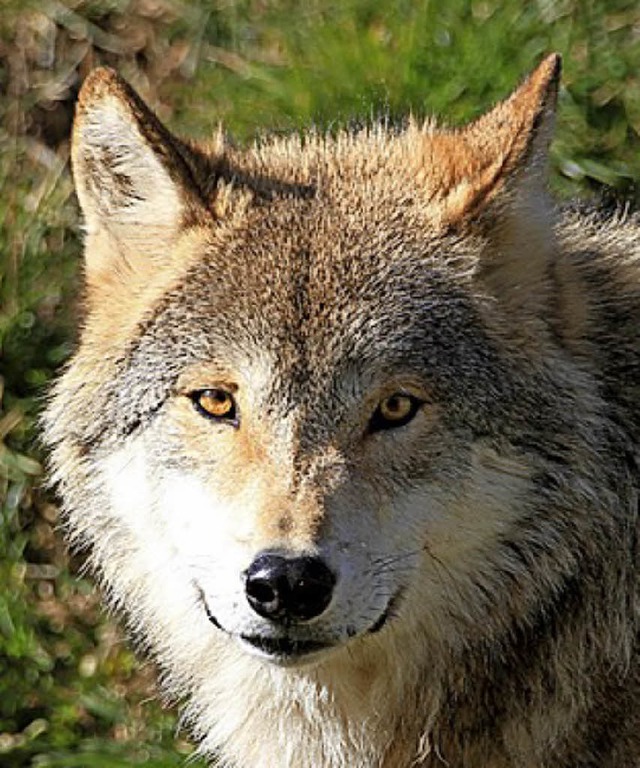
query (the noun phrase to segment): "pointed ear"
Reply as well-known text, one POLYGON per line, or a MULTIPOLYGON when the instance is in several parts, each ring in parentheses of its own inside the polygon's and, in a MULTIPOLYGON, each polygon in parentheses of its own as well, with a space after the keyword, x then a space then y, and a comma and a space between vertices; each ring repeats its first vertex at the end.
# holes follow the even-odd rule
POLYGON ((489 203, 506 192, 526 196, 529 191, 539 191, 543 185, 547 160, 548 145, 551 139, 561 65, 560 56, 554 54, 547 57, 508 98, 479 119, 459 131, 435 131, 425 136, 424 151, 421 163, 430 191, 432 201, 439 210, 439 219, 448 224, 469 220, 486 210, 489 203))
POLYGON ((88 279, 97 273, 130 270, 143 272, 165 256, 184 224, 201 214, 204 209, 184 155, 186 150, 162 125, 131 87, 109 68, 100 68, 93 71, 85 82, 80 94, 75 117, 72 150, 72 161, 76 190, 85 220, 88 279))

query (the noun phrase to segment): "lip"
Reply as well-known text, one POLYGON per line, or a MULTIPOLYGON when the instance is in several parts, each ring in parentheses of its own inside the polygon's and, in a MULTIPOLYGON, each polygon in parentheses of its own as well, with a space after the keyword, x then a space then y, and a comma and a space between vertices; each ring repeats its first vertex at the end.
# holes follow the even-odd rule
POLYGON ((335 647, 330 643, 320 641, 295 639, 288 636, 282 637, 273 637, 257 635, 240 635, 240 639, 269 658, 276 660, 291 661, 300 660, 304 658, 335 647))
POLYGON ((405 590, 401 587, 389 600, 385 609, 379 617, 368 630, 368 634, 374 634, 380 631, 387 623, 390 619, 396 617, 398 607, 404 595, 405 590))

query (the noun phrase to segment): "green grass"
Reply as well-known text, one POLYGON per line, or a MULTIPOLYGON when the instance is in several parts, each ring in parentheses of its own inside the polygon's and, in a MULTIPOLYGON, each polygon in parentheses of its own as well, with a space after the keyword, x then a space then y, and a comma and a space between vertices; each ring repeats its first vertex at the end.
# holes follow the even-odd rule
POLYGON ((74 308, 80 294, 81 237, 80 222, 68 167, 68 135, 77 79, 99 62, 115 66, 142 91, 174 129, 189 135, 207 136, 221 121, 241 142, 268 130, 296 131, 311 123, 329 131, 344 123, 386 116, 439 114, 453 124, 472 118, 507 93, 544 53, 557 49, 565 60, 557 134, 552 151, 551 182, 560 195, 605 193, 637 203, 640 172, 640 5, 624 0, 438 0, 350 0, 187 2, 164 0, 135 6, 126 0, 78 0, 74 3, 5 1, 0 19, 0 334, 0 706, 0 765, 5 766, 108 767, 126 765, 176 766, 183 763, 190 747, 175 735, 175 715, 155 703, 152 670, 138 662, 103 613, 89 583, 72 575, 77 569, 55 534, 56 501, 39 487, 44 459, 37 445, 37 417, 49 381, 73 349, 74 308))

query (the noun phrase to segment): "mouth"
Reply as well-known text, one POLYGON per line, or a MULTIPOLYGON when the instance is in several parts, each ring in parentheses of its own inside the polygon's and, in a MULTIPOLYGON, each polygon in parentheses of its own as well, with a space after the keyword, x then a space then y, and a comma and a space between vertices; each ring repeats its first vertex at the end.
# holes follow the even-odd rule
POLYGON ((253 651, 257 651, 262 657, 285 666, 291 666, 307 660, 314 656, 335 646, 331 643, 322 641, 297 639, 289 636, 273 637, 262 635, 235 635, 224 628, 209 608, 202 592, 201 599, 208 619, 215 627, 229 636, 234 637, 250 647, 253 651))
POLYGON ((311 656, 335 647, 330 643, 312 640, 302 640, 289 637, 273 637, 257 635, 239 635, 241 640, 271 660, 286 664, 292 664, 306 659, 311 656))
MULTIPOLYGON (((229 632, 219 621, 209 608, 206 598, 202 589, 197 587, 200 599, 208 619, 212 625, 229 636, 241 641, 244 645, 248 645, 252 650, 268 660, 284 666, 293 666, 299 663, 304 663, 322 652, 337 648, 338 644, 325 641, 295 638, 288 635, 280 636, 236 634, 229 632)), ((376 621, 366 630, 362 633, 349 633, 349 641, 363 635, 377 634, 395 616, 405 590, 400 589, 392 596, 384 610, 376 621)))

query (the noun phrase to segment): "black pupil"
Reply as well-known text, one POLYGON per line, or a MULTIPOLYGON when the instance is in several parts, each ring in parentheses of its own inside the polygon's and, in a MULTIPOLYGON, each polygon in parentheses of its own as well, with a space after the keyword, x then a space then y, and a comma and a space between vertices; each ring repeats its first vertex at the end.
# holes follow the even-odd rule
POLYGON ((387 410, 393 415, 397 414, 401 409, 401 400, 399 396, 395 396, 388 399, 386 404, 387 406, 387 410))

